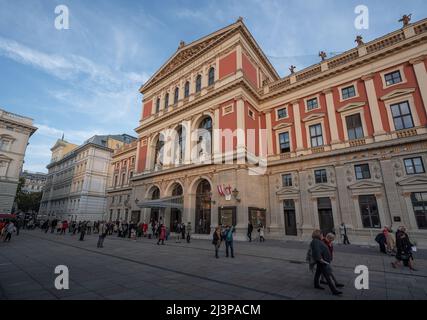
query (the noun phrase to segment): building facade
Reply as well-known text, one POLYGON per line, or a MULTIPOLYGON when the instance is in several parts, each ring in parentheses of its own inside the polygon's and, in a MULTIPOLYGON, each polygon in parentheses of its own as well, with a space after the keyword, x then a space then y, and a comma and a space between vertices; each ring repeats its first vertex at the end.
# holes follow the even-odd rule
POLYGON ((31 135, 38 129, 33 126, 33 120, 30 118, 22 116, 0 109, 0 213, 11 213, 12 208, 16 194, 20 174, 24 161, 25 153, 31 135))
POLYGON ((21 173, 20 177, 25 179, 25 182, 23 188, 22 186, 22 191, 26 193, 29 193, 42 192, 46 182, 47 176, 47 174, 38 172, 30 172, 26 170, 21 173))
POLYGON ((107 210, 105 220, 108 221, 116 221, 139 222, 141 219, 140 211, 131 211, 131 201, 132 191, 131 180, 135 172, 136 166, 136 158, 137 140, 129 144, 125 144, 122 148, 115 150, 113 154, 108 176, 107 199, 107 210))
POLYGON ((140 212, 141 220, 161 219, 168 225, 175 219, 194 224, 195 236, 207 237, 217 224, 235 224, 238 238, 245 239, 248 221, 267 226, 267 237, 282 239, 308 239, 314 229, 320 228, 325 232, 336 230, 341 223, 346 223, 350 239, 362 243, 372 242, 381 227, 406 225, 414 239, 427 245, 427 177, 425 169, 427 158, 427 19, 413 23, 365 44, 360 37, 356 47, 332 58, 322 57, 322 61, 305 69, 280 78, 240 18, 236 23, 187 45, 182 41, 177 51, 139 90, 143 95, 143 107, 137 132, 136 169, 132 179, 133 189, 130 211, 140 212))
POLYGON ((100 136, 96 135, 89 139, 79 146, 67 142, 62 139, 57 141, 52 148, 52 158, 51 163, 47 166, 48 172, 47 180, 43 193, 39 214, 40 218, 69 220, 80 221, 94 221, 103 219, 107 207, 106 198, 107 178, 113 150, 122 147, 125 143, 129 143, 136 139, 128 135, 124 134, 122 135, 106 135, 100 136))

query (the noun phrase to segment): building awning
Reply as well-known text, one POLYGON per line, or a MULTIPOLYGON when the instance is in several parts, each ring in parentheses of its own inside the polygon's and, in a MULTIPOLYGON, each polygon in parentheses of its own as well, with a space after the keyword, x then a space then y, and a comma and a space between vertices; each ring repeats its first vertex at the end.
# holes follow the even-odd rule
POLYGON ((141 208, 170 208, 183 209, 183 197, 182 195, 180 196, 175 196, 152 200, 145 200, 141 202, 138 202, 137 206, 141 208))

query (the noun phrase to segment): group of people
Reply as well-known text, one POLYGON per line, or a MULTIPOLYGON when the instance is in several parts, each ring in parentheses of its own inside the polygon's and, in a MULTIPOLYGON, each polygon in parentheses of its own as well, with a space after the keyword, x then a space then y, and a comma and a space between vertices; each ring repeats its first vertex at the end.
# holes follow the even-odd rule
MULTIPOLYGON (((265 242, 264 231, 265 229, 262 223, 260 223, 257 228, 258 238, 259 242, 265 242)), ((249 242, 252 242, 252 235, 254 228, 254 227, 251 221, 249 221, 247 231, 247 236, 249 240, 249 242)))
POLYGON ((403 263, 404 266, 408 266, 412 271, 417 271, 414 267, 414 259, 413 254, 416 250, 416 246, 411 242, 404 226, 399 226, 395 234, 389 226, 385 226, 382 231, 377 235, 375 239, 379 246, 380 252, 387 254, 391 256, 395 256, 396 261, 391 263, 394 269, 395 268, 403 263))
POLYGON ((222 242, 225 242, 226 253, 226 257, 229 257, 229 253, 230 253, 232 258, 234 258, 233 233, 234 234, 235 232, 235 227, 233 226, 227 225, 223 227, 222 225, 218 225, 215 229, 213 236, 212 244, 214 245, 215 251, 215 257, 219 259, 219 250, 221 246, 222 242))

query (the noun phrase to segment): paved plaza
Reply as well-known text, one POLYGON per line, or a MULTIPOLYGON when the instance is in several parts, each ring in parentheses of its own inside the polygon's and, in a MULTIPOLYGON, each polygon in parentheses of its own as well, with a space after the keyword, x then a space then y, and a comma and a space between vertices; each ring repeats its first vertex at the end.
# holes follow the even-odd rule
POLYGON ((21 231, 20 236, 14 236, 10 243, 0 243, 0 299, 165 299, 169 300, 196 299, 256 300, 265 299, 427 299, 427 251, 421 250, 416 253, 416 273, 406 269, 393 269, 389 263, 394 259, 379 253, 377 248, 337 245, 333 264, 337 279, 346 285, 342 297, 333 296, 328 290, 320 291, 312 288, 313 277, 305 261, 307 243, 278 241, 254 242, 235 242, 235 259, 225 258, 223 246, 219 260, 214 258, 213 246, 209 240, 194 240, 189 244, 184 242, 176 243, 175 239, 167 241, 165 246, 155 244, 155 240, 139 239, 135 241, 114 236, 107 237, 103 249, 96 249, 97 235, 87 235, 84 242, 78 241, 78 237, 67 234, 63 236, 36 231, 21 231), (355 290, 354 283, 356 265, 365 265, 369 268, 370 290, 355 290), (69 267, 70 290, 56 290, 54 284, 56 265, 65 265, 69 267))

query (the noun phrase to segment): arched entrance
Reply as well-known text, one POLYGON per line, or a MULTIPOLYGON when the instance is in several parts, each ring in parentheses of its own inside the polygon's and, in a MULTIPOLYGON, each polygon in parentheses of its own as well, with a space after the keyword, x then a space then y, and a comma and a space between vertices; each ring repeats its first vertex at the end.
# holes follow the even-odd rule
MULTIPOLYGON (((159 221, 160 212, 159 208, 151 208, 150 219, 150 221, 159 221)), ((152 190, 151 193, 151 200, 155 200, 160 199, 160 192, 159 188, 155 186, 152 190)))
POLYGON ((195 226, 195 233, 202 234, 210 234, 211 216, 211 187, 210 182, 203 178, 199 183, 197 187, 196 196, 196 203, 195 226))
MULTIPOLYGON (((180 209, 176 208, 171 208, 170 211, 170 230, 171 232, 175 232, 178 223, 182 223, 182 212, 180 209)), ((179 183, 175 183, 173 187, 172 192, 172 197, 178 196, 182 196, 183 195, 183 191, 182 187, 179 183)))

